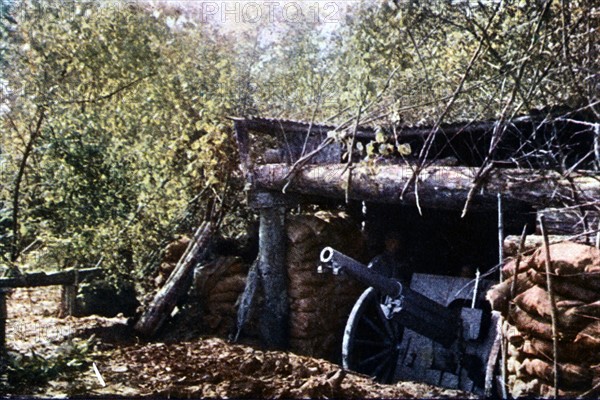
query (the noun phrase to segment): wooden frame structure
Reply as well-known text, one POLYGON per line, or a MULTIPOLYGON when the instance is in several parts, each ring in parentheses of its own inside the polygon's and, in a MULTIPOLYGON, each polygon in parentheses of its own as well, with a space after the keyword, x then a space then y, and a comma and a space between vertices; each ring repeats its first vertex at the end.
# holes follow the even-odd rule
POLYGON ((1 354, 5 351, 7 311, 6 291, 11 288, 34 287, 60 285, 64 286, 68 294, 72 297, 68 301, 70 306, 69 315, 73 313, 74 298, 77 292, 77 287, 82 281, 100 277, 103 272, 101 268, 75 269, 47 273, 43 272, 28 273, 15 277, 0 278, 0 350, 1 354))
MULTIPOLYGON (((405 157, 400 160, 350 164, 342 161, 342 150, 347 148, 333 137, 352 136, 352 142, 365 144, 374 140, 381 131, 367 127, 357 127, 343 131, 334 126, 296 121, 260 118, 233 118, 235 135, 238 145, 241 169, 250 188, 250 206, 260 214, 260 234, 257 278, 265 289, 265 306, 261 314, 262 339, 269 347, 284 348, 287 336, 287 305, 285 257, 285 209, 305 202, 312 203, 334 199, 342 203, 348 200, 462 211, 464 215, 467 209, 496 210, 499 194, 508 218, 514 217, 510 211, 526 208, 542 214, 572 203, 597 218, 597 211, 585 205, 597 205, 600 198, 600 173, 596 170, 600 162, 594 158, 598 129, 589 129, 590 123, 581 124, 534 115, 503 122, 489 121, 449 124, 436 127, 418 127, 402 126, 383 132, 388 139, 398 144, 408 144, 415 155, 428 145, 430 158, 405 157), (549 147, 561 149, 567 173, 545 168, 543 154, 549 147), (277 147, 255 152, 255 142, 268 137, 275 140, 277 147), (489 148, 494 148, 495 162, 489 162, 489 148), (455 160, 452 166, 437 161, 446 158, 455 160), (502 140, 497 139, 500 130, 502 140)), ((515 226, 524 227, 518 220, 515 226)))

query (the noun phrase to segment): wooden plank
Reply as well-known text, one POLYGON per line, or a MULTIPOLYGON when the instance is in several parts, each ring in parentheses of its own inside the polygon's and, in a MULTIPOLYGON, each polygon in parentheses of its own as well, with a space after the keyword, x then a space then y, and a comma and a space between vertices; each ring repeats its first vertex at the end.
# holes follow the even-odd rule
POLYGON ((84 280, 88 279, 97 278, 103 274, 103 270, 100 268, 90 268, 88 269, 82 269, 78 270, 74 269, 47 273, 45 272, 37 272, 24 274, 18 277, 6 278, 0 278, 0 288, 32 287, 58 285, 74 285, 84 280))
POLYGON ((191 274, 196 263, 202 259, 206 255, 208 244, 212 235, 212 224, 209 222, 204 222, 196 231, 194 237, 165 284, 157 293, 152 301, 135 325, 135 329, 139 334, 149 337, 154 335, 171 314, 181 296, 185 294, 191 285, 191 274))
MULTIPOLYGON (((292 192, 334 198, 344 198, 347 190, 349 199, 388 203, 416 205, 414 182, 409 188, 401 200, 400 196, 403 188, 413 178, 413 169, 407 165, 376 165, 356 164, 352 170, 351 186, 347 188, 349 171, 344 164, 309 166, 299 169, 295 177, 287 187, 287 192, 292 192)), ((600 198, 600 173, 572 173, 567 180, 554 170, 508 169, 493 169, 487 178, 483 181, 473 197, 473 206, 479 205, 483 208, 496 208, 496 193, 501 193, 506 202, 515 201, 533 205, 538 208, 560 205, 573 197, 573 188, 576 188, 577 199, 581 202, 593 202, 600 198)), ((478 168, 461 167, 433 166, 424 169, 419 176, 418 185, 419 202, 422 207, 462 209, 472 187, 478 168)), ((255 188, 271 190, 281 190, 287 182, 287 177, 291 167, 283 164, 258 165, 254 171, 255 188)))

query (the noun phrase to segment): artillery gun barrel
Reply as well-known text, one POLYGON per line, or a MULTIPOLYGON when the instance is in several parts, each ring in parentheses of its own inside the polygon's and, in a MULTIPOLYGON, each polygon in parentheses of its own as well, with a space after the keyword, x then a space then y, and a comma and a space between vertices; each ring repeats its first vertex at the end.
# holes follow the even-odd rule
POLYGON ((326 264, 332 268, 335 274, 339 270, 343 271, 358 281, 374 288, 383 294, 395 298, 399 297, 402 293, 403 288, 401 283, 394 279, 386 277, 372 270, 363 264, 345 255, 330 247, 325 247, 320 254, 321 263, 326 264))
POLYGON ((412 330, 441 344, 445 347, 449 347, 456 341, 461 324, 460 309, 450 309, 407 287, 403 287, 399 281, 386 277, 355 260, 341 253, 330 247, 325 247, 322 251, 320 257, 322 265, 332 269, 334 275, 342 271, 355 279, 374 288, 380 293, 400 300, 400 307, 393 311, 392 318, 412 330))

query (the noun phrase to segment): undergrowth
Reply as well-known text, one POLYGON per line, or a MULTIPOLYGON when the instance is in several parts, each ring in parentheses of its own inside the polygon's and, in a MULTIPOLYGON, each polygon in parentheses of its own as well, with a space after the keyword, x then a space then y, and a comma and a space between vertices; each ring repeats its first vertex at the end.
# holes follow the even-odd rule
POLYGON ((95 340, 93 336, 87 339, 70 339, 47 355, 41 355, 32 350, 26 354, 9 351, 2 355, 0 366, 0 394, 13 393, 33 393, 36 388, 41 388, 53 380, 65 375, 82 370, 90 365, 92 361, 91 356, 95 340))

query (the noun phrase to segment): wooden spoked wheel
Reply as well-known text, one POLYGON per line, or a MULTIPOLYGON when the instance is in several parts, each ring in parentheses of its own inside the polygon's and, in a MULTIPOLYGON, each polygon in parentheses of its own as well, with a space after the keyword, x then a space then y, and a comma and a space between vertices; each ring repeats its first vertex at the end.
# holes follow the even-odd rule
POLYGON ((372 287, 364 291, 355 304, 348 319, 345 329, 342 348, 342 362, 344 368, 371 376, 381 383, 391 383, 394 379, 399 353, 399 347, 404 329, 402 325, 386 318, 380 306, 381 302, 381 295, 372 287))

